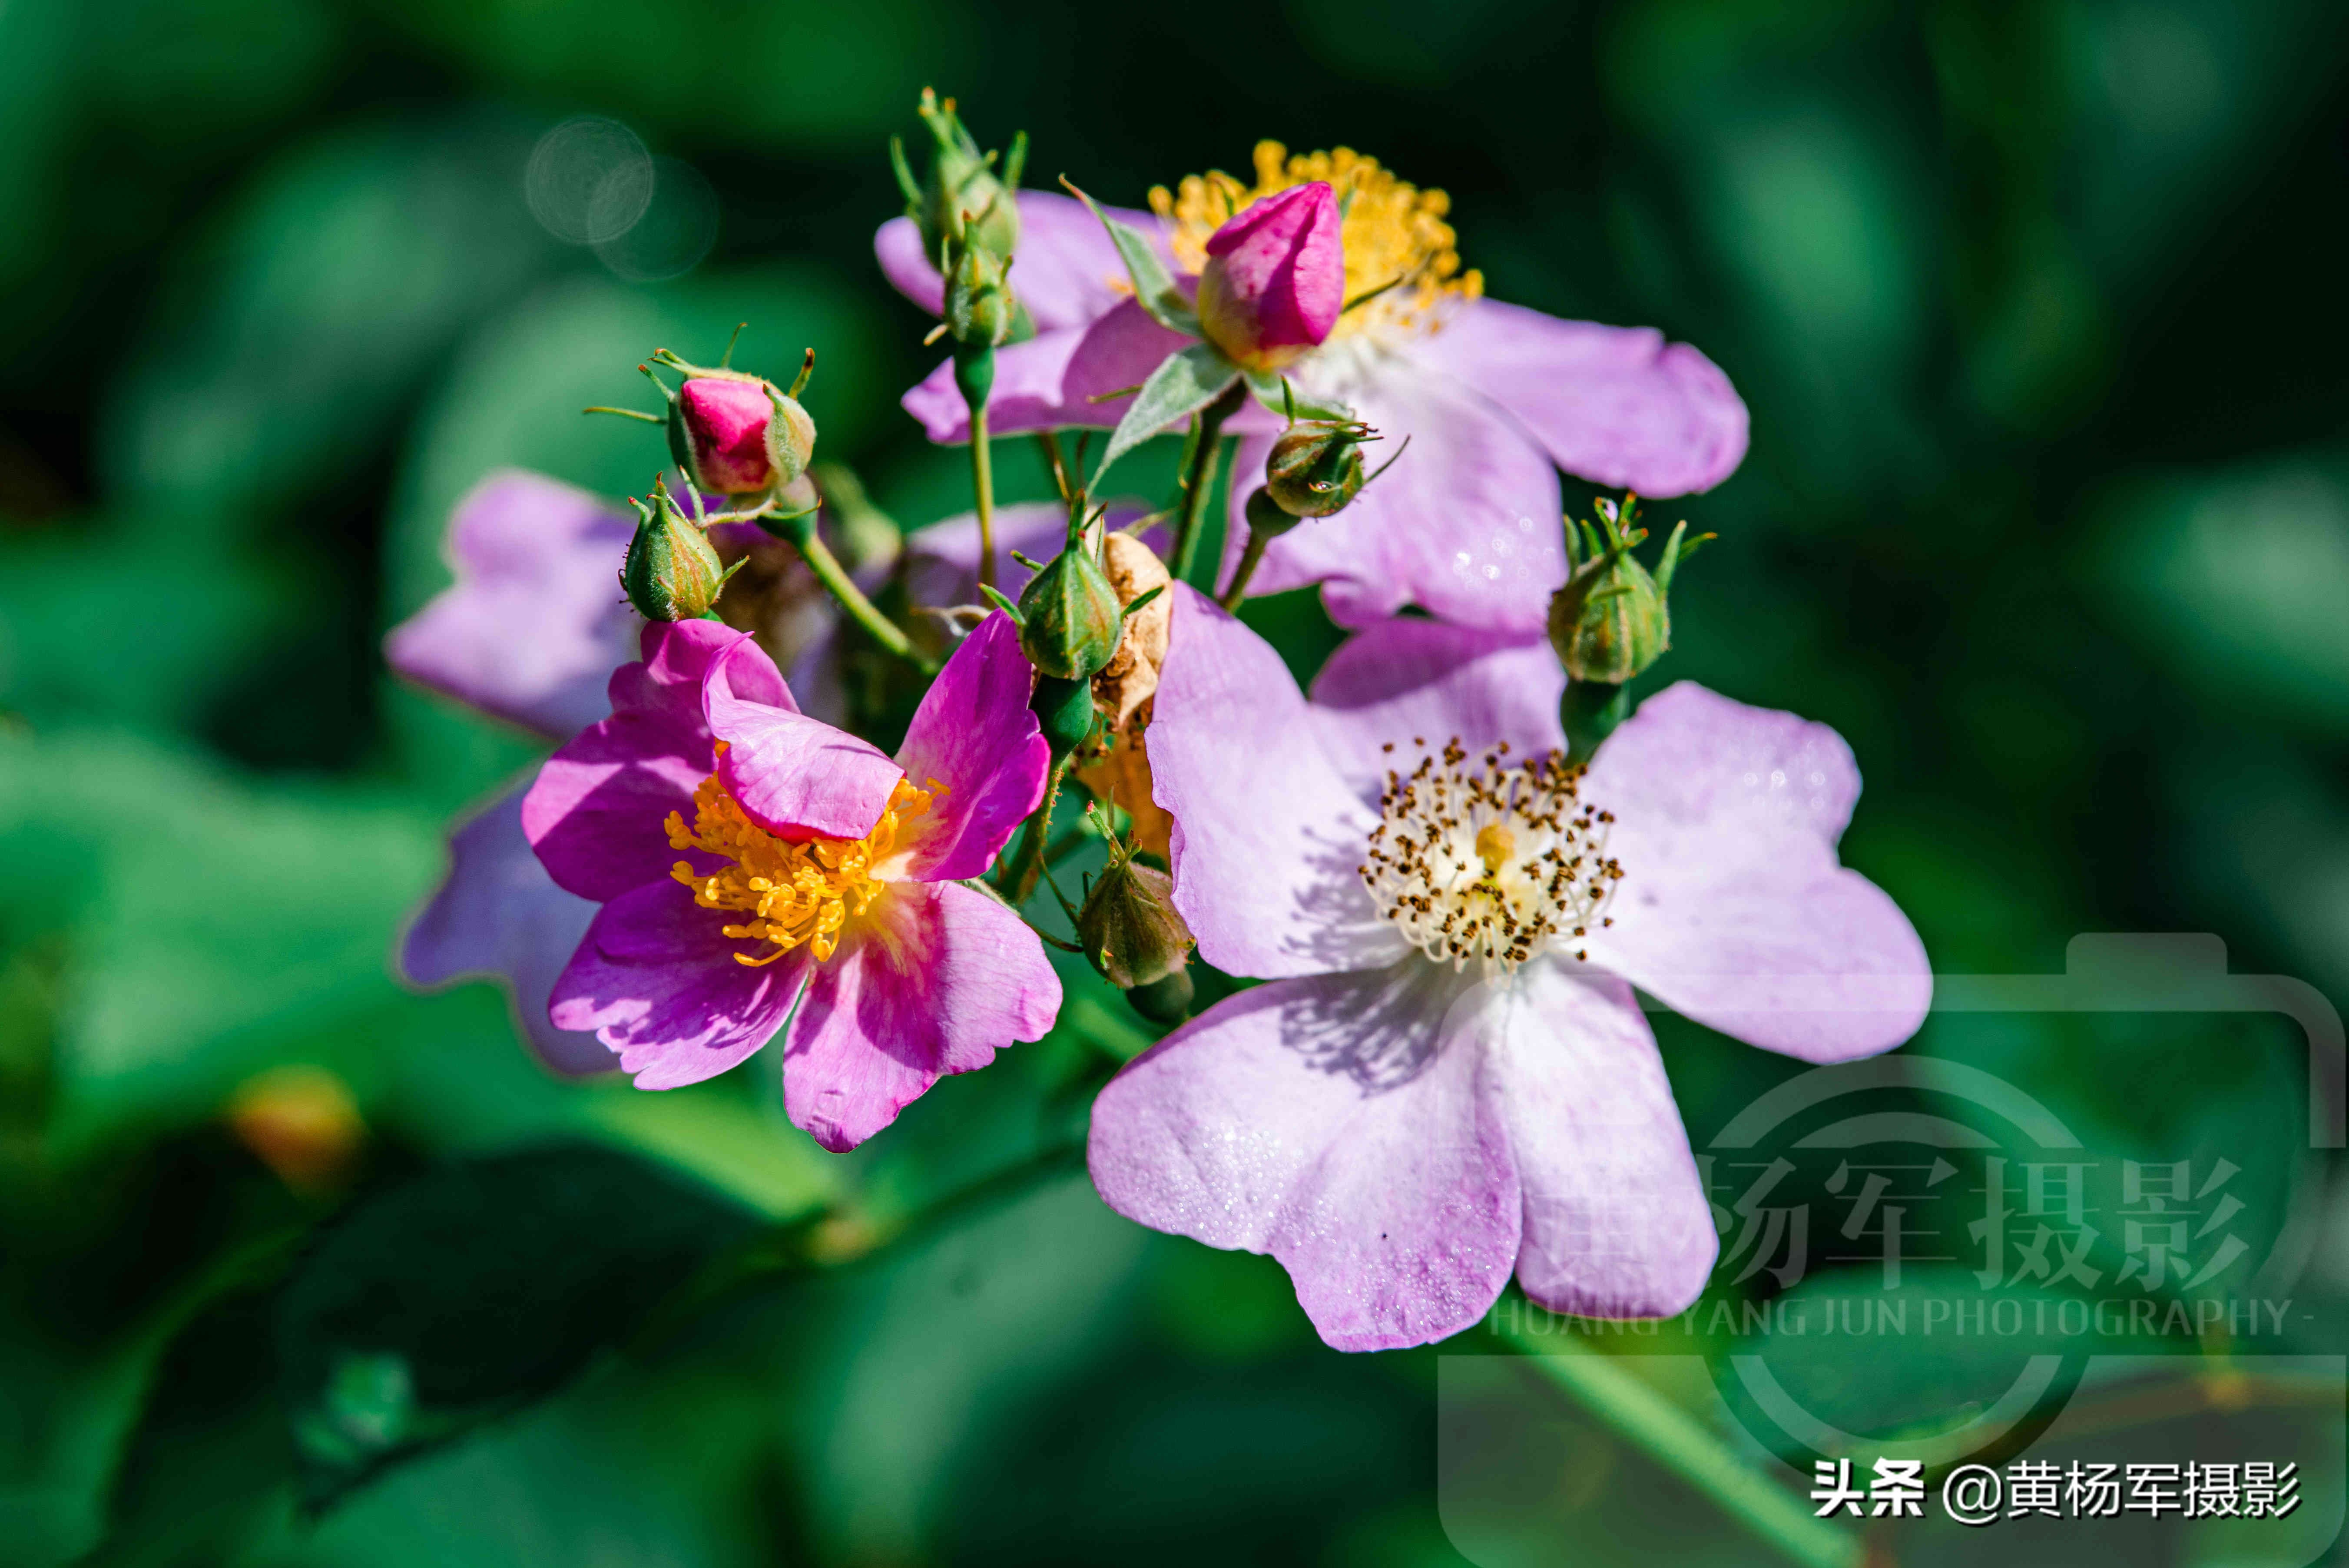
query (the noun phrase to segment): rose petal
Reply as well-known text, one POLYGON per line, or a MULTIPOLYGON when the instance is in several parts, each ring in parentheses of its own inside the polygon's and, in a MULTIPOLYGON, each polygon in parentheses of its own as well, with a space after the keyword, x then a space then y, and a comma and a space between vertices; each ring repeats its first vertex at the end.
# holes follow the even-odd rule
POLYGON ((761 827, 785 839, 861 838, 878 825, 903 771, 867 742, 767 699, 784 686, 772 662, 754 640, 744 635, 712 660, 702 691, 704 711, 711 735, 727 745, 716 769, 744 814, 761 827))
MULTIPOLYGON (((1087 325, 1131 296, 1126 270, 1101 222, 1072 198, 1049 192, 1025 190, 1016 194, 1021 231, 1010 282, 1039 332, 1087 325)), ((885 274, 898 291, 933 317, 943 315, 944 280, 932 257, 925 255, 916 223, 902 216, 884 223, 874 236, 875 254, 885 274)), ((1140 232, 1173 265, 1153 213, 1104 207, 1103 213, 1140 232)))
POLYGON ((451 514, 446 550, 456 581, 385 637, 386 661, 401 677, 554 739, 569 736, 606 713, 605 684, 612 669, 627 657, 639 621, 617 593, 613 577, 633 531, 628 520, 589 493, 539 474, 503 469, 481 481, 458 503, 451 514))
POLYGON ((927 790, 943 784, 919 829, 905 875, 923 881, 959 879, 983 875, 1011 835, 1041 800, 1051 756, 1030 706, 1034 673, 1019 646, 1019 628, 999 610, 989 615, 957 648, 921 701, 896 759, 906 779, 927 790))
POLYGON ((1523 1198, 1473 1030, 1482 983, 1413 956, 1387 970, 1279 981, 1228 998, 1136 1059, 1102 1092, 1093 1107, 1088 1162, 1102 1199, 1128 1219, 1216 1246, 1271 1253, 1284 1264, 1322 1339, 1340 1349, 1384 1349, 1435 1341, 1474 1324, 1496 1299, 1516 1259, 1523 1198))
POLYGON ((1489 1075, 1497 1091, 1523 1194, 1524 1227, 1516 1276, 1530 1297, 1555 1311, 1596 1317, 1654 1317, 1681 1312, 1702 1293, 1718 1250, 1711 1211, 1651 1033, 1628 984, 1607 976, 1577 976, 1556 960, 1538 960, 1518 971, 1515 985, 1498 986, 1485 1024, 1489 1075))
POLYGON ((1357 872, 1377 816, 1341 775, 1318 742, 1319 725, 1278 655, 1261 638, 1186 585, 1176 584, 1169 649, 1147 734, 1155 802, 1173 815, 1174 898, 1208 961, 1229 972, 1266 978, 1383 966, 1407 950, 1407 944, 1377 913, 1357 872))
POLYGON ((450 836, 450 871, 402 939, 399 971, 411 984, 434 988, 479 975, 505 981, 518 1022, 531 1048, 552 1070, 567 1075, 590 1075, 617 1067, 617 1059, 590 1033, 556 1029, 547 1015, 552 986, 587 930, 597 906, 555 886, 523 832, 520 816, 524 787, 517 786, 457 826, 450 836))
MULTIPOLYGON (((703 676, 717 657, 750 637, 715 622, 696 620, 647 625, 641 637, 644 659, 614 670, 608 682, 610 714, 556 751, 524 796, 522 826, 554 880, 568 891, 601 902, 650 882, 666 880, 678 857, 669 846, 665 823, 671 810, 691 814, 693 791, 716 765, 702 704, 703 676)), ((755 688, 759 700, 788 706, 791 696, 778 677, 755 688)))
POLYGON ((1601 485, 1662 498, 1708 489, 1733 472, 1747 450, 1748 412, 1725 375, 1695 348, 1666 342, 1659 331, 1559 319, 1523 306, 1484 298, 1466 306, 1412 349, 1419 362, 1448 374, 1507 410, 1530 431, 1560 468, 1601 485))
POLYGON ((1011 912, 988 896, 953 884, 900 883, 891 888, 849 932, 832 959, 817 966, 805 1000, 792 1023, 783 1064, 787 1114, 828 1149, 845 1151, 886 1126, 940 1076, 986 1066, 1002 1046, 1041 1039, 1055 1022, 1061 988, 1037 937, 1011 912))
MULTIPOLYGON (((1363 369, 1334 378, 1322 369, 1326 354, 1300 366, 1299 390, 1348 402, 1386 439, 1373 450, 1378 463, 1394 460, 1343 512, 1308 521, 1270 541, 1250 591, 1268 594, 1319 583, 1331 618, 1350 627, 1390 616, 1409 603, 1463 625, 1537 634, 1545 627, 1550 596, 1565 578, 1558 483, 1549 459, 1506 414, 1454 380, 1393 355, 1365 360, 1363 369)), ((1254 438, 1243 444, 1235 473, 1226 552, 1233 558, 1246 541, 1245 502, 1261 480, 1270 441, 1254 438)))
POLYGON ((1838 863, 1835 846, 1857 799, 1860 782, 1849 749, 1828 726, 1731 701, 1687 681, 1654 695, 1599 748, 1583 791, 1586 799, 1618 815, 1607 849, 1627 873, 1609 908, 1616 924, 1590 942, 1591 956, 1682 1013, 1748 1043, 1814 1062, 1841 1061, 1894 1047, 1914 1033, 1930 1006, 1932 975, 1916 930, 1887 894, 1838 863))
POLYGON ((1374 801, 1388 770, 1413 766, 1422 752, 1415 738, 1438 752, 1454 737, 1472 753, 1506 741, 1516 758, 1557 752, 1565 744, 1557 713, 1566 677, 1546 640, 1416 618, 1396 618, 1366 626, 1334 651, 1314 681, 1311 699, 1324 748, 1355 788, 1374 801))
POLYGON ((691 892, 673 880, 641 887, 603 905, 576 952, 554 986, 551 1016, 560 1029, 594 1029, 641 1089, 668 1089, 714 1077, 754 1053, 782 1026, 805 979, 812 958, 803 948, 763 966, 737 963, 735 954, 751 951, 755 944, 723 937, 721 928, 736 917, 698 906, 691 892))

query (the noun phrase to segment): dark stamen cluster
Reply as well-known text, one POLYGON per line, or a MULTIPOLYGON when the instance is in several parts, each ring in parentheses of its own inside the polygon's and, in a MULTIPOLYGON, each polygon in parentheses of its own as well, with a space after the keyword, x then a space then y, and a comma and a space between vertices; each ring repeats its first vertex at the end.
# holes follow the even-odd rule
POLYGON ((1580 799, 1583 771, 1554 753, 1510 763, 1506 742, 1475 761, 1455 736, 1407 774, 1390 770, 1381 799, 1381 822, 1371 833, 1360 875, 1383 914, 1430 956, 1463 968, 1473 958, 1514 970, 1551 938, 1585 939, 1593 925, 1612 925, 1599 910, 1624 873, 1619 862, 1604 855, 1606 829, 1614 817, 1580 799))

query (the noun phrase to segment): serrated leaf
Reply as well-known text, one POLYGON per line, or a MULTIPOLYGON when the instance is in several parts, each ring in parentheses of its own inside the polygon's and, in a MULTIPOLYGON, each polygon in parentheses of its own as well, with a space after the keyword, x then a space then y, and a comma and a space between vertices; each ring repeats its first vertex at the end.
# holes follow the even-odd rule
POLYGON ((1160 325, 1195 337, 1201 336, 1201 327, 1191 300, 1187 299, 1172 274, 1143 235, 1105 215, 1088 194, 1062 182, 1102 224, 1128 271, 1140 306, 1160 325))
POLYGON ((1116 427, 1091 482, 1094 489, 1117 458, 1151 438, 1166 426, 1196 411, 1225 392, 1241 372, 1211 346, 1201 343, 1169 356, 1151 374, 1116 427))

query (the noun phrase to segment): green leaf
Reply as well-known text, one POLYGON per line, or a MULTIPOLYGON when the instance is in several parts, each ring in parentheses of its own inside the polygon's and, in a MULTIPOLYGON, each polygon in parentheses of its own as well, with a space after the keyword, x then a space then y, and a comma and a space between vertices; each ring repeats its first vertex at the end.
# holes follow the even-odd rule
POLYGON ((1195 412, 1223 393, 1241 372, 1211 346, 1200 343, 1169 356, 1152 372, 1114 431, 1091 483, 1095 487, 1116 459, 1160 431, 1167 425, 1195 412))
POLYGON ((319 1512, 386 1468, 552 1393, 596 1354, 626 1339, 680 1281, 756 1224, 750 1212, 666 1168, 604 1147, 561 1146, 444 1166, 359 1206, 322 1239, 286 1284, 276 1304, 274 1350, 297 1479, 305 1506, 319 1512))
POLYGON ((1108 217, 1087 194, 1063 179, 1062 183, 1102 222, 1129 273, 1138 303, 1158 324, 1194 337, 1201 336, 1201 327, 1193 306, 1148 240, 1132 228, 1108 217))
POLYGON ((1267 369, 1241 370, 1254 397, 1268 410, 1288 419, 1344 421, 1357 417, 1350 406, 1340 401, 1312 401, 1297 397, 1292 385, 1277 371, 1267 369))

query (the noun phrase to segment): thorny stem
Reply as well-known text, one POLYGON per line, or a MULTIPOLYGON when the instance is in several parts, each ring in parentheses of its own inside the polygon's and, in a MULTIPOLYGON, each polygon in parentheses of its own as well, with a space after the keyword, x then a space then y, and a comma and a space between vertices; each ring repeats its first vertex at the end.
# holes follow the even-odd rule
POLYGON ((1784 1561, 1808 1568, 1860 1568, 1863 1543, 1848 1532, 1812 1514, 1808 1508, 1765 1475, 1751 1467, 1692 1414, 1569 1332, 1537 1338, 1522 1326, 1521 1314, 1527 1304, 1513 1293, 1485 1319, 1486 1331, 1619 1437, 1703 1494, 1784 1561))
POLYGON ((855 621, 884 649, 926 674, 936 674, 938 665, 914 648, 902 629, 886 618, 859 588, 818 535, 812 513, 789 519, 761 515, 757 519, 767 531, 792 544, 817 579, 855 621))
POLYGON ((1251 528, 1242 556, 1237 566, 1230 584, 1219 599, 1219 603, 1226 611, 1235 611, 1245 597, 1246 588, 1265 553, 1268 543, 1268 536, 1251 528))
POLYGON ((1247 391, 1245 380, 1235 380, 1230 388, 1194 416, 1189 466, 1181 482, 1184 493, 1170 564, 1171 576, 1177 581, 1188 580, 1195 559, 1208 499, 1213 489, 1221 455, 1221 431, 1226 421, 1241 407, 1247 391))
POLYGON ((1006 898, 1017 909, 1034 891, 1043 859, 1042 849, 1060 791, 1071 766, 1071 756, 1057 758, 1048 775, 1044 798, 1038 809, 1030 817, 1019 847, 999 883, 1006 898))

